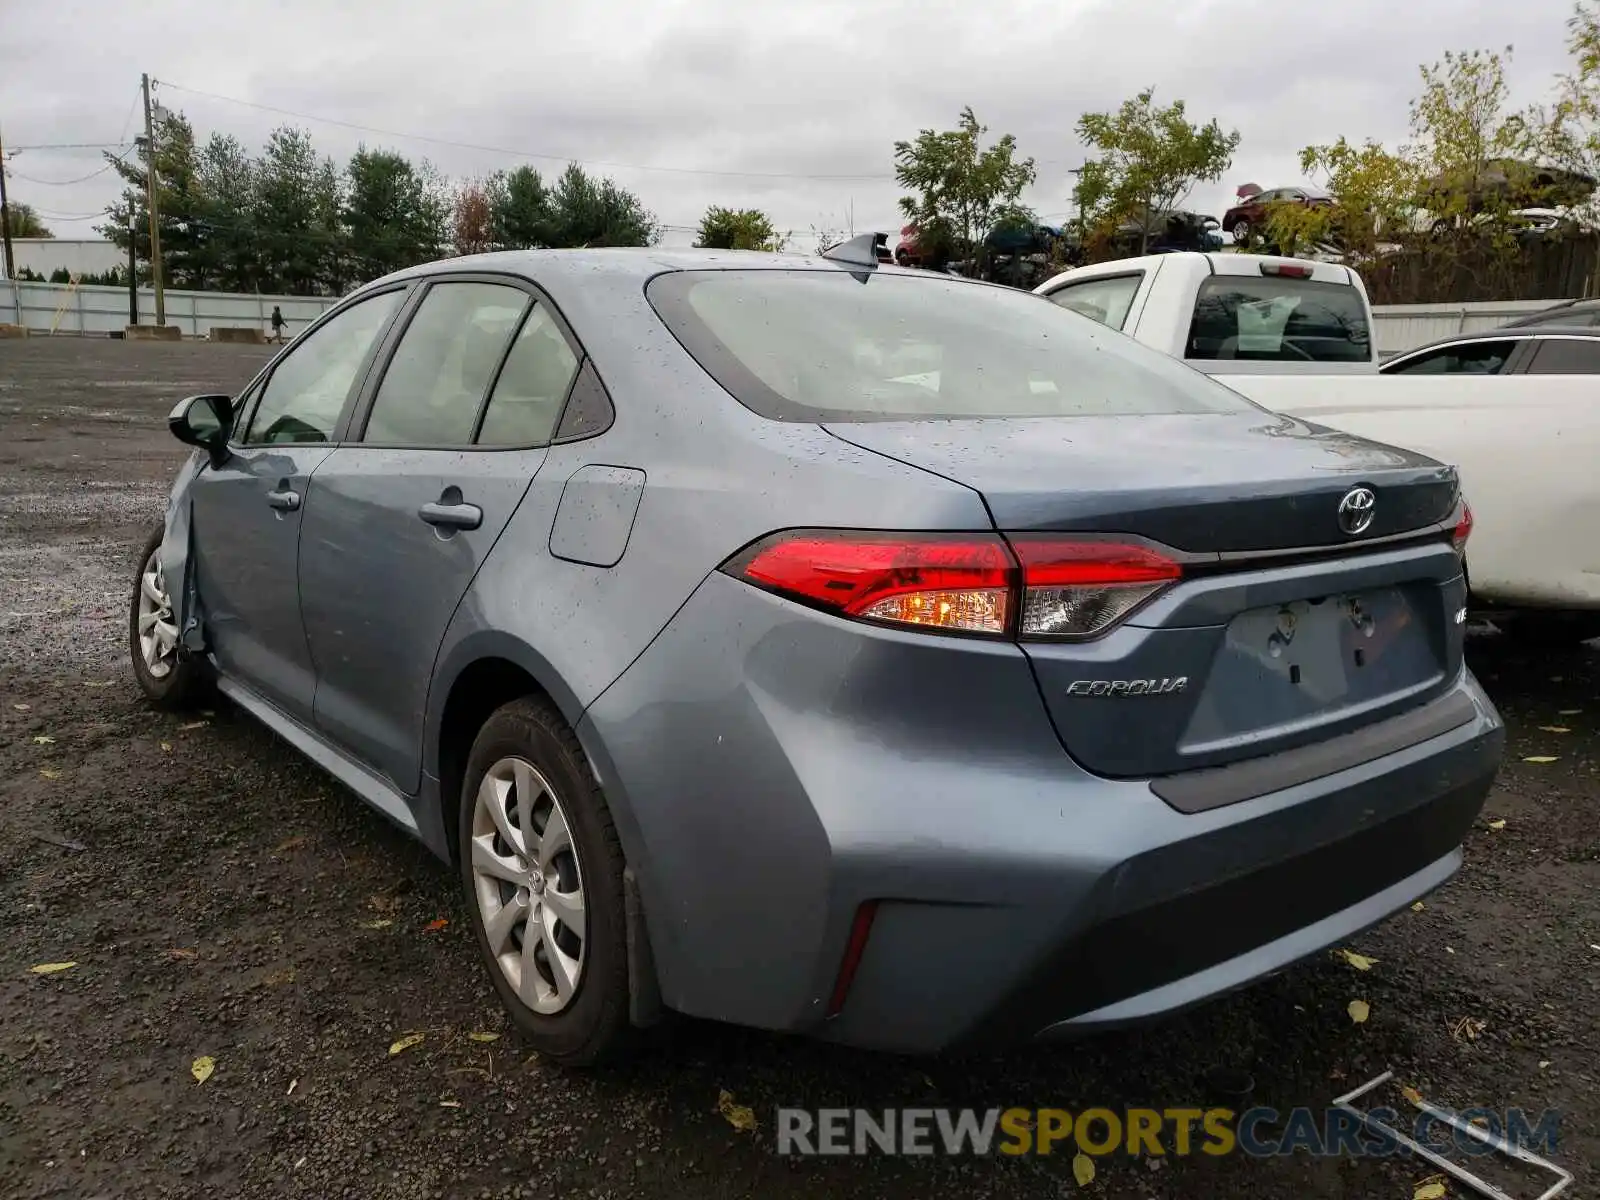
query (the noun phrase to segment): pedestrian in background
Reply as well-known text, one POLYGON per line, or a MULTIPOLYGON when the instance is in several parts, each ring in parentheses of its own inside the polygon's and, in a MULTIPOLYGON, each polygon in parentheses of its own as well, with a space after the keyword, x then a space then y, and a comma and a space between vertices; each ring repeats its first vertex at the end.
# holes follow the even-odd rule
POLYGON ((274 305, 270 318, 270 322, 273 330, 273 338, 274 342, 281 344, 283 340, 283 332, 286 322, 278 305, 274 305))

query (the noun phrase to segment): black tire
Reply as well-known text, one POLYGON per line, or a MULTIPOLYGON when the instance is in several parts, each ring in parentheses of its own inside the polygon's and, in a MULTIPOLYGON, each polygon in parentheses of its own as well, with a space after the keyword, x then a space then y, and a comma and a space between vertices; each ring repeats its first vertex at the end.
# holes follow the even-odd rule
POLYGON ((1532 647, 1551 649, 1572 648, 1592 639, 1600 638, 1600 612, 1549 612, 1527 611, 1504 623, 1503 632, 1517 641, 1532 647))
POLYGON ((132 667, 139 686, 150 701, 164 709, 177 710, 192 706, 209 692, 211 681, 205 663, 182 648, 177 648, 164 674, 157 674, 146 661, 141 642, 141 600, 144 577, 154 555, 158 553, 164 539, 164 528, 158 526, 147 539, 137 558, 129 610, 129 650, 132 667))
POLYGON ((1251 223, 1246 219, 1242 219, 1237 222, 1231 231, 1235 245, 1248 248, 1252 236, 1251 223))
POLYGON ((610 810, 573 731, 548 701, 525 697, 502 706, 489 717, 475 739, 466 767, 458 821, 459 873, 467 911, 490 982, 516 1025, 539 1052, 564 1065, 585 1066, 618 1056, 632 1041, 624 888, 625 861, 610 810), (476 891, 472 861, 472 837, 478 790, 490 768, 509 758, 523 759, 547 780, 567 818, 584 898, 585 922, 582 964, 572 995, 560 1012, 540 1013, 523 1002, 500 967, 487 937, 476 891))

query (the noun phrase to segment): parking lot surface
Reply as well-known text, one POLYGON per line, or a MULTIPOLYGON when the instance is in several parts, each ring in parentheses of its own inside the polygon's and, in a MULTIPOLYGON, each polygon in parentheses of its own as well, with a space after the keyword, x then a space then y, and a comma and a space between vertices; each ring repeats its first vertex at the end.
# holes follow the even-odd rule
POLYGON ((995 1057, 909 1061, 695 1022, 675 1023, 635 1062, 591 1073, 569 1073, 531 1057, 499 1012, 473 947, 452 874, 277 740, 228 707, 173 718, 145 706, 125 662, 126 615, 137 545, 161 515, 168 483, 184 452, 165 431, 166 410, 185 393, 237 390, 269 355, 267 348, 40 338, 0 343, 0 1129, 0 1196, 963 1197, 1407 1197, 1433 1169, 1405 1160, 1104 1156, 1087 1186, 1074 1179, 1070 1152, 1017 1158, 793 1158, 774 1153, 776 1107, 1191 1107, 1318 1106, 1384 1070, 1442 1105, 1562 1112, 1556 1159, 1578 1175, 1572 1195, 1591 1195, 1600 1177, 1600 649, 1530 652, 1491 634, 1472 638, 1468 656, 1510 725, 1507 763, 1452 883, 1348 947, 1377 961, 1364 971, 1329 953, 1252 988, 1151 1028, 995 1057), (740 1131, 718 1110, 721 1092, 753 1111, 756 1130, 740 1131), (214 1065, 203 1083, 191 1071, 202 1055, 214 1065), (1351 1019, 1352 999, 1370 1006, 1366 1022, 1351 1019))

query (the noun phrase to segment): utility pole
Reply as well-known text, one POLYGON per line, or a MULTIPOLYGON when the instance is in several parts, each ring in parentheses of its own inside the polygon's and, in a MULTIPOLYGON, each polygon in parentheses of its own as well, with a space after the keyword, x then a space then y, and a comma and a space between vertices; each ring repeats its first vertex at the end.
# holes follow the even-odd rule
POLYGON ((145 146, 147 167, 147 205, 149 217, 151 252, 150 256, 156 320, 157 325, 165 325, 163 276, 159 226, 159 208, 156 163, 156 145, 150 93, 150 79, 147 73, 142 75, 142 86, 146 142, 145 146))
POLYGON ((5 184, 3 140, 0 140, 0 240, 3 240, 3 250, 5 274, 8 281, 15 281, 15 271, 9 209, 5 184))
POLYGON ((128 263, 129 324, 138 325, 138 293, 136 259, 136 245, 137 223, 135 214, 130 206, 128 231, 129 239, 128 263))

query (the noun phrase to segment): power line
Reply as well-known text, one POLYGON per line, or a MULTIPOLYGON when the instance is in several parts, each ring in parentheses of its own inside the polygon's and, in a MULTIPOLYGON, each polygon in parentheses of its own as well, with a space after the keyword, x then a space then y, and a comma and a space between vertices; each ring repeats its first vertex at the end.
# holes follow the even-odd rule
POLYGON ((112 149, 133 148, 137 143, 126 141, 111 142, 81 143, 49 143, 14 146, 7 153, 14 154, 26 151, 45 151, 95 149, 112 149))
POLYGON ((64 180, 50 180, 40 179, 11 170, 10 174, 15 178, 31 183, 44 186, 69 186, 84 183, 101 175, 112 169, 116 165, 125 161, 126 153, 116 158, 115 162, 109 162, 91 173, 74 179, 64 180))
POLYGON ((817 181, 894 181, 894 175, 872 174, 819 174, 788 172, 763 172, 663 166, 579 158, 571 155, 544 153, 464 142, 427 135, 401 132, 323 116, 314 115, 192 88, 166 81, 160 81, 162 87, 177 91, 260 110, 300 120, 312 121, 377 135, 512 157, 561 162, 578 162, 588 166, 687 175, 768 179, 799 179, 817 181))

